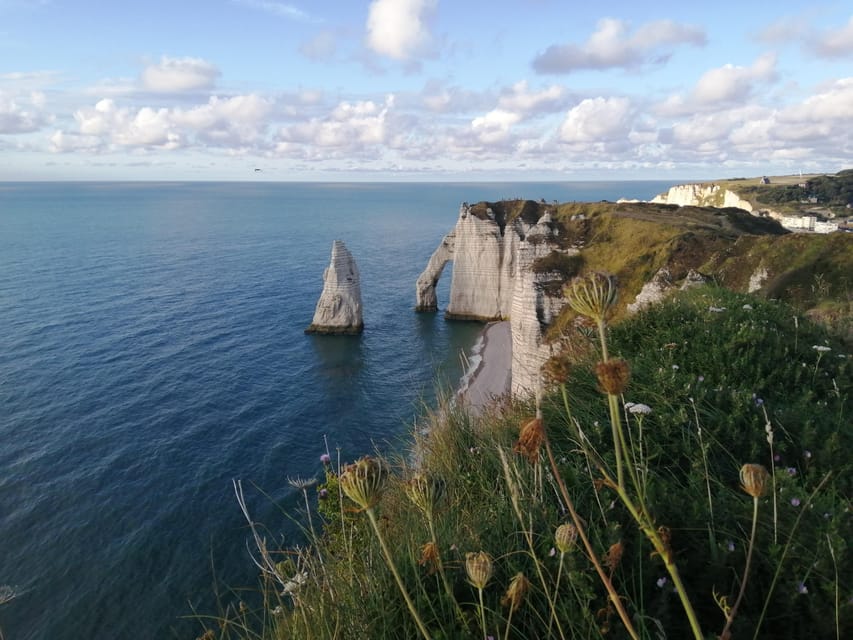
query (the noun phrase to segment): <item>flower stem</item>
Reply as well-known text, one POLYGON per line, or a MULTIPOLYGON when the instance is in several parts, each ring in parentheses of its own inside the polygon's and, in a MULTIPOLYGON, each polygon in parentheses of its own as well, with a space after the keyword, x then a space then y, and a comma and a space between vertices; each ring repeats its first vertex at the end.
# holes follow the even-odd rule
POLYGON ((608 594, 610 600, 617 612, 632 640, 639 640, 639 636, 624 607, 621 599, 612 584, 610 579, 604 570, 587 536, 582 522, 575 509, 564 482, 559 472, 546 430, 544 443, 554 477, 557 482, 562 497, 570 513, 573 523, 576 527, 587 554, 608 594))
POLYGON ((430 640, 430 636, 424 624, 416 610, 412 601, 406 590, 402 580, 393 561, 390 551, 387 546, 382 535, 373 508, 367 508, 366 512, 379 542, 387 563, 396 581, 400 591, 413 618, 420 632, 426 640, 430 640))
POLYGON ((756 534, 759 497, 753 497, 753 511, 752 524, 749 544, 743 577, 738 595, 734 605, 728 615, 725 626, 720 636, 721 640, 727 640, 730 636, 730 627, 737 613, 740 604, 744 595, 749 573, 756 534))
POLYGON ((483 636, 484 640, 488 640, 485 617, 485 613, 483 595, 483 589, 478 587, 479 599, 479 605, 481 617, 481 623, 483 632, 483 636))

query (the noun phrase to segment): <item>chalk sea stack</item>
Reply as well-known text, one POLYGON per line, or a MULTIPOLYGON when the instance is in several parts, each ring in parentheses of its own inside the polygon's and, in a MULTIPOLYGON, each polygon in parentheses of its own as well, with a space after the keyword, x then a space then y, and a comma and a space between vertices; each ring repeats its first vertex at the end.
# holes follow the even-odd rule
POLYGON ((306 333, 356 335, 363 331, 362 303, 359 273, 353 257, 342 241, 334 240, 332 247, 330 265, 324 271, 324 283, 322 292, 318 301, 311 325, 305 331, 306 333))

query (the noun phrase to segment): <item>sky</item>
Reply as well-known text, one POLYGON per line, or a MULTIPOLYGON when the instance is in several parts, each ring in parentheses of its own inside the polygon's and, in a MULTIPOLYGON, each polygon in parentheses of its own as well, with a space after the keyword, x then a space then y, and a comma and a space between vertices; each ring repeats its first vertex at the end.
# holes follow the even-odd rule
POLYGON ((848 0, 675 2, 535 0, 121 0, 0 0, 0 180, 297 180, 352 181, 686 180, 837 171, 853 167, 853 11, 848 0))

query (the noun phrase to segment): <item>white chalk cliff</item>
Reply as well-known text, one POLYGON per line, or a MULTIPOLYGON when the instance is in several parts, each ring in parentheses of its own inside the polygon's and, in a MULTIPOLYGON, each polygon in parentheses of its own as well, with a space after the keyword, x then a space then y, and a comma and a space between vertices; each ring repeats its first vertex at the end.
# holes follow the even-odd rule
POLYGON ((323 272, 323 289, 317 304, 311 325, 306 329, 306 333, 339 334, 357 334, 363 331, 362 303, 359 273, 353 257, 342 241, 334 240, 332 247, 330 265, 323 272))
POLYGON ((467 204, 462 204, 455 228, 443 238, 416 284, 416 311, 437 311, 435 287, 448 261, 454 262, 449 304, 446 313, 446 318, 488 321, 509 318, 512 336, 512 360, 511 383, 512 392, 517 395, 536 392, 540 369, 551 352, 542 340, 544 329, 562 307, 562 298, 549 296, 544 283, 554 280, 554 275, 534 273, 530 268, 534 261, 557 249, 554 241, 557 232, 549 214, 545 213, 532 225, 519 216, 505 224, 500 214, 487 207, 484 215, 476 215, 467 204))
POLYGON ((771 209, 765 208, 758 210, 748 201, 742 198, 736 193, 730 190, 721 188, 718 184, 686 184, 671 187, 667 192, 655 196, 650 202, 661 204, 672 204, 680 206, 704 206, 720 208, 734 207, 742 209, 754 215, 763 215, 777 220, 787 229, 793 231, 806 231, 818 233, 830 233, 836 231, 839 226, 834 222, 824 222, 817 220, 814 215, 787 215, 771 209))
POLYGON ((741 198, 736 193, 726 189, 722 189, 718 184, 685 184, 671 187, 666 193, 660 194, 651 200, 652 203, 667 204, 672 204, 680 206, 705 206, 721 208, 732 207, 740 208, 753 213, 752 204, 741 198))

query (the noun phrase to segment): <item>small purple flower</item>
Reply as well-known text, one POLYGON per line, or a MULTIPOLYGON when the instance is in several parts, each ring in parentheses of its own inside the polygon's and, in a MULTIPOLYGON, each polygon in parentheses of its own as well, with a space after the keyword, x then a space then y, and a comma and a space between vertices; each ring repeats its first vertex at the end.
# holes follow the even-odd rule
POLYGON ((319 499, 324 500, 328 498, 328 490, 324 488, 320 489, 318 493, 319 499))
POLYGON ((774 462, 779 462, 781 459, 781 455, 777 453, 778 454, 774 454, 773 458, 774 462))
POLYGON ((658 588, 663 588, 667 583, 668 579, 664 576, 657 579, 656 583, 658 588))
POLYGON ((727 542, 727 548, 729 552, 733 552, 735 549, 735 545, 733 541, 729 540, 727 542))
POLYGON ((698 376, 698 382, 704 382, 705 378, 703 375, 699 375, 701 376, 698 376))
POLYGON ((755 405, 760 407, 761 406, 764 404, 764 400, 762 399, 763 398, 757 397, 755 399, 755 405))
POLYGON ((789 475, 791 476, 795 476, 797 473, 797 469, 793 467, 788 467, 786 470, 789 475))
POLYGON ((800 506, 801 502, 799 498, 793 497, 790 502, 792 506, 796 507, 800 506))
POLYGON ((797 592, 800 594, 808 594, 808 589, 805 584, 802 581, 797 584, 797 592))
POLYGON ((325 453, 320 456, 320 460, 322 464, 327 465, 331 463, 331 458, 329 454, 325 453))

